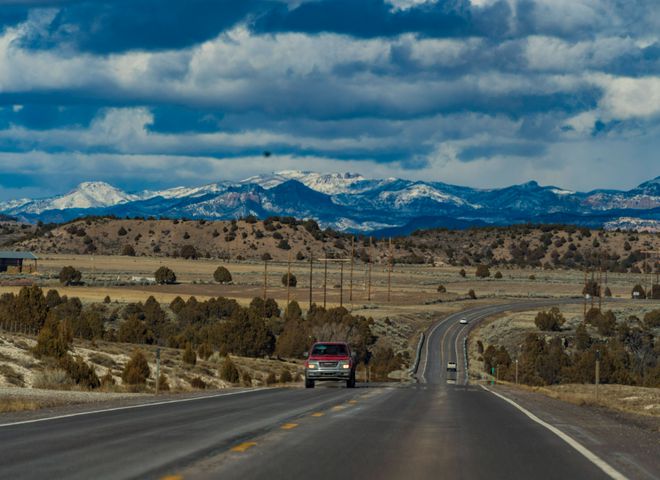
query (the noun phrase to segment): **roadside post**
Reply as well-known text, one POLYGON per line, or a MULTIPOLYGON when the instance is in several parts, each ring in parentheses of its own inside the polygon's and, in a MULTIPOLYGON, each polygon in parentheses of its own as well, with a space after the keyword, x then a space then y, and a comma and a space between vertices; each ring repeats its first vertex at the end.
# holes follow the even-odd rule
POLYGON ((515 382, 517 386, 518 384, 518 362, 519 364, 517 357, 515 360, 515 382))
POLYGON ((494 366, 492 366, 491 369, 491 374, 492 378, 491 381, 491 385, 494 385, 495 383, 496 374, 496 370, 494 366))
POLYGON ((155 394, 158 395, 159 393, 160 370, 160 347, 157 347, 156 352, 156 381, 155 394))
POLYGON ((597 402, 598 400, 598 388, 599 384, 600 364, 600 350, 596 350, 595 374, 595 396, 597 402))

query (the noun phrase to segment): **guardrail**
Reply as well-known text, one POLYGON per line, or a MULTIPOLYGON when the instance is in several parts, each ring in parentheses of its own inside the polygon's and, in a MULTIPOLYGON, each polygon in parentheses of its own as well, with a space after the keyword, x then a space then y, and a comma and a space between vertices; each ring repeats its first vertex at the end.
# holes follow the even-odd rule
POLYGON ((425 334, 426 333, 422 332, 419 339, 417 349, 415 360, 412 367, 411 367, 409 371, 411 375, 411 376, 415 377, 416 376, 420 361, 422 347, 425 339, 425 334))

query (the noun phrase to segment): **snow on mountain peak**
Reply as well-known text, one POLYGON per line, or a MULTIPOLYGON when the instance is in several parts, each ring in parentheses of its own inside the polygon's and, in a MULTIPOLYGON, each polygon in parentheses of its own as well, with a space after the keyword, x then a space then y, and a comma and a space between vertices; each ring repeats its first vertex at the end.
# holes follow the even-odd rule
POLYGON ((270 175, 262 175, 251 177, 242 181, 242 183, 256 183, 266 189, 272 188, 290 180, 295 180, 303 184, 313 190, 330 195, 334 195, 343 193, 354 192, 351 188, 357 183, 365 181, 364 177, 358 174, 348 173, 319 173, 306 171, 290 170, 275 172, 270 175))

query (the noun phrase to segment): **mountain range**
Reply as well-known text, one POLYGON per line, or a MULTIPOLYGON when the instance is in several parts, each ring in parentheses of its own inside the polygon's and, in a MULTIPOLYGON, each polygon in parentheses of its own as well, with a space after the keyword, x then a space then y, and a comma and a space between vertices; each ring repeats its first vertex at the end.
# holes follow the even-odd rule
POLYGON ((120 217, 188 218, 213 220, 237 218, 252 215, 262 218, 274 215, 316 219, 322 226, 339 230, 388 235, 407 234, 417 229, 441 227, 451 228, 522 223, 568 223, 597 228, 634 228, 637 224, 653 229, 660 226, 660 176, 648 181, 629 191, 599 190, 588 192, 575 192, 552 186, 542 186, 533 181, 524 184, 495 189, 479 189, 436 182, 415 181, 397 178, 369 179, 350 173, 320 173, 296 171, 284 171, 271 174, 255 176, 239 182, 221 182, 195 187, 178 187, 165 190, 128 193, 105 182, 85 182, 66 194, 40 199, 21 199, 0 203, 0 213, 29 222, 64 222, 88 215, 114 215, 120 217))

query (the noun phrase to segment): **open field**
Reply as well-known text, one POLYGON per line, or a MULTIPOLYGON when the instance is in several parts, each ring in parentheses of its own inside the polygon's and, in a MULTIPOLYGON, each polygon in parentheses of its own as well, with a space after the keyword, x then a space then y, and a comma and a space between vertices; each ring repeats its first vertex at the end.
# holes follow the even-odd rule
MULTIPOLYGON (((264 294, 264 264, 255 262, 228 262, 220 260, 142 257, 73 255, 58 255, 48 254, 39 259, 39 275, 27 277, 26 281, 32 280, 45 287, 57 288, 90 301, 101 301, 107 295, 123 301, 132 301, 153 294, 163 301, 169 301, 176 296, 194 295, 199 297, 224 296, 245 301, 264 294), (86 287, 61 287, 56 279, 61 268, 70 264, 82 272, 86 287), (176 273, 179 284, 163 286, 148 285, 156 270, 165 265, 176 273), (220 285, 213 282, 212 273, 220 265, 226 266, 233 275, 233 285, 220 285)), ((446 301, 464 297, 471 288, 480 297, 580 296, 585 274, 572 270, 512 269, 491 268, 491 277, 484 279, 475 278, 475 268, 466 267, 466 278, 460 277, 460 267, 396 264, 391 275, 391 304, 416 305, 440 299, 446 301), (439 294, 436 288, 444 284, 447 294, 439 294), (503 279, 492 278, 498 269, 502 273, 503 279)), ((356 261, 352 275, 350 265, 346 264, 342 273, 338 264, 328 263, 327 304, 338 304, 342 296, 345 305, 350 305, 351 283, 352 276, 352 297, 355 304, 387 304, 388 271, 385 265, 373 265, 371 272, 371 299, 368 294, 368 265, 356 261), (340 291, 343 276, 344 289, 340 291)), ((650 275, 626 273, 608 273, 607 284, 615 297, 628 298, 632 287, 638 283, 649 285, 652 280, 650 275)), ((282 288, 282 277, 287 271, 287 262, 268 262, 267 294, 279 301, 286 300, 286 288, 282 288)), ((298 279, 297 287, 290 289, 291 298, 303 303, 309 300, 309 263, 304 261, 291 263, 291 271, 298 279)), ((313 301, 320 304, 323 300, 324 264, 316 261, 313 266, 313 301)), ((6 276, 0 276, 1 291, 13 291, 6 276)))

